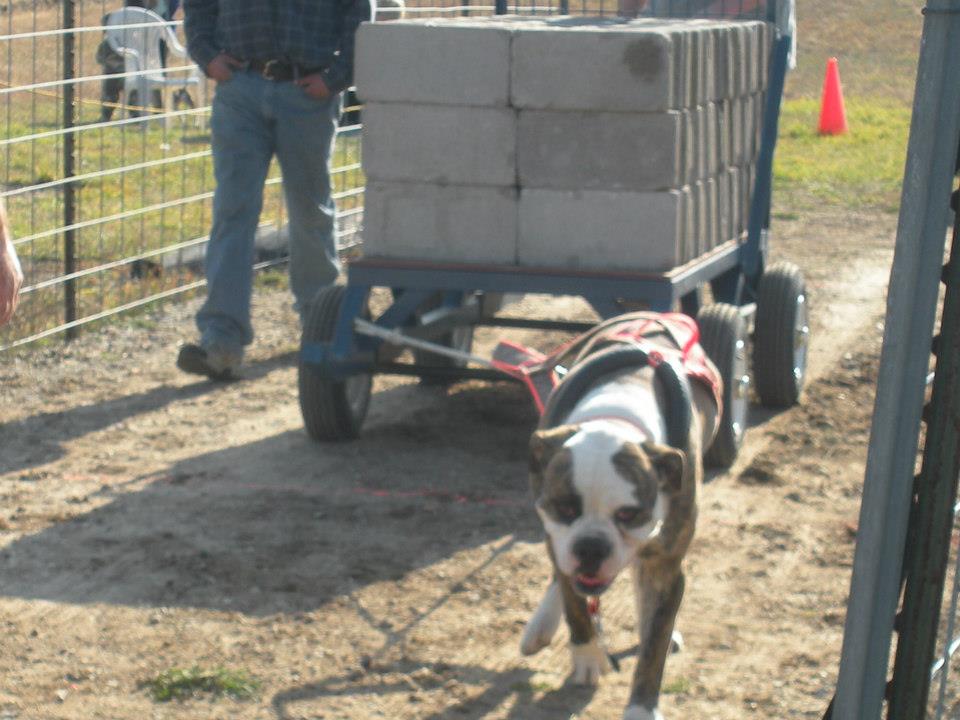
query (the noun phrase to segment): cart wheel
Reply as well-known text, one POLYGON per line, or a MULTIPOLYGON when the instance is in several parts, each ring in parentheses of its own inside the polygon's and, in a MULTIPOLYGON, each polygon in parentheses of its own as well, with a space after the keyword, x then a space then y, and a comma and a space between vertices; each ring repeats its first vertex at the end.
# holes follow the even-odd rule
POLYGON ((753 348, 753 367, 757 392, 762 403, 769 407, 788 407, 798 402, 802 390, 806 372, 809 332, 807 299, 804 280, 798 267, 791 263, 781 262, 773 265, 762 274, 759 284, 753 348))
MULTIPOLYGON (((444 333, 433 341, 438 344, 469 354, 472 350, 474 335, 474 325, 464 325, 455 328, 448 332, 444 333)), ((465 362, 428 352, 414 349, 413 353, 414 361, 418 366, 443 368, 458 367, 465 367, 465 362)), ((420 381, 421 385, 434 386, 447 385, 451 383, 451 379, 427 376, 421 376, 420 381)), ((429 309, 437 307, 434 303, 429 309)))
MULTIPOLYGON (((317 441, 347 440, 357 438, 367 412, 371 393, 372 375, 368 373, 358 373, 343 380, 330 380, 325 378, 319 367, 305 362, 301 358, 298 365, 298 379, 300 404, 305 426, 310 437, 317 441)), ((336 285, 322 289, 313 300, 305 316, 301 344, 329 342, 333 337, 345 290, 343 286, 336 285)))
POLYGON ((747 326, 735 305, 716 303, 703 307, 697 317, 700 333, 700 343, 719 371, 723 382, 723 408, 717 433, 704 458, 706 465, 725 469, 732 465, 742 444, 747 424, 750 380, 747 350, 747 326))

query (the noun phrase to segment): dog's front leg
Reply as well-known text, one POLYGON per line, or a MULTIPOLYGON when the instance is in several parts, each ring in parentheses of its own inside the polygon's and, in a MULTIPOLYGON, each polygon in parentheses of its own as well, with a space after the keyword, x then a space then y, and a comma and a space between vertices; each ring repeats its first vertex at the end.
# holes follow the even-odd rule
POLYGON ((557 578, 554 577, 537 609, 526 625, 521 642, 521 652, 525 655, 532 655, 549 645, 559 625, 562 616, 563 606, 563 599, 557 578))
POLYGON ((634 578, 640 635, 639 652, 633 679, 630 701, 622 720, 662 720, 662 716, 657 709, 665 662, 671 646, 671 638, 675 620, 683 595, 685 579, 679 563, 671 560, 637 560, 634 564, 634 578))
POLYGON ((600 676, 608 672, 611 666, 608 655, 598 636, 585 599, 574 591, 570 581, 566 576, 558 574, 556 579, 562 596, 564 612, 570 634, 570 645, 573 667, 571 679, 574 684, 594 686, 598 684, 600 676))

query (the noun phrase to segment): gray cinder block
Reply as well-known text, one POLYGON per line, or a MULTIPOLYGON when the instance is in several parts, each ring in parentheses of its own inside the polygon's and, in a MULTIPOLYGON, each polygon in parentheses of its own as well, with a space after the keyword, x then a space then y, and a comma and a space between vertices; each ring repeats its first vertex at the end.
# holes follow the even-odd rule
POLYGON ((729 185, 730 221, 730 229, 733 236, 739 236, 743 229, 743 213, 742 204, 741 181, 742 174, 740 169, 736 167, 728 168, 727 174, 729 185))
POLYGON ((682 228, 683 246, 683 251, 681 260, 684 264, 696 258, 697 257, 695 240, 696 226, 694 197, 691 186, 687 185, 680 189, 681 195, 682 228))
POLYGON ((717 104, 710 102, 705 107, 705 125, 707 132, 706 143, 707 165, 707 176, 715 176, 719 169, 721 149, 720 144, 720 128, 717 104))
POLYGON ((722 100, 717 104, 718 124, 719 162, 721 170, 726 168, 732 165, 732 117, 731 102, 728 98, 727 100, 722 100))
POLYGON ((656 112, 676 108, 679 100, 674 97, 674 36, 667 31, 638 25, 633 29, 622 21, 561 17, 530 27, 518 25, 512 47, 512 104, 522 109, 656 112))
POLYGON ((730 25, 726 23, 715 25, 712 31, 714 39, 714 57, 715 61, 713 99, 717 101, 725 100, 731 97, 732 77, 731 41, 730 37, 732 30, 730 25))
POLYGON ((683 263, 684 219, 682 192, 677 190, 645 193, 522 189, 520 195, 518 258, 520 265, 592 270, 665 272, 683 263))
POLYGON ((681 112, 682 140, 682 148, 683 184, 686 185, 696 180, 697 167, 697 146, 696 131, 697 125, 695 111, 685 110, 681 112))
POLYGON ((700 256, 703 252, 706 244, 707 230, 707 202, 705 186, 703 180, 695 182, 691 187, 691 191, 693 204, 693 240, 692 245, 693 253, 690 259, 700 256))
POLYGON ((734 235, 731 223, 730 177, 727 170, 723 170, 718 175, 716 179, 717 187, 717 242, 720 246, 730 240, 734 235))
POLYGON ((754 131, 755 135, 754 140, 754 158, 758 156, 762 141, 764 117, 766 102, 766 94, 762 92, 756 95, 754 101, 754 111, 755 115, 754 126, 754 131))
POLYGON ((718 246, 720 239, 720 224, 718 184, 716 178, 709 178, 705 183, 705 188, 707 203, 706 232, 705 245, 702 252, 708 252, 718 246))
POLYGON ((564 189, 649 190, 668 189, 684 183, 683 116, 680 112, 648 113, 595 113, 522 110, 519 115, 517 154, 519 183, 521 187, 564 189))
POLYGON ((760 22, 753 22, 748 24, 749 30, 749 51, 748 55, 749 71, 749 77, 748 92, 755 93, 760 90, 761 42, 761 26, 764 24, 760 22))
POLYGON ((373 182, 367 183, 365 200, 364 255, 435 261, 504 264, 516 264, 517 218, 517 190, 512 187, 506 188, 389 182, 373 182))
POLYGON ((369 102, 363 110, 363 167, 370 179, 451 184, 462 184, 506 186, 516 184, 516 161, 515 154, 517 131, 516 112, 510 108, 421 105, 369 102))
POLYGON ((734 73, 734 96, 738 97, 748 94, 749 80, 749 54, 750 44, 748 27, 742 23, 738 23, 730 37, 733 45, 734 73))
POLYGON ((508 23, 459 22, 400 20, 387 23, 363 23, 357 33, 355 59, 355 79, 358 97, 367 102, 435 103, 453 105, 506 106, 509 100, 511 29, 508 23))

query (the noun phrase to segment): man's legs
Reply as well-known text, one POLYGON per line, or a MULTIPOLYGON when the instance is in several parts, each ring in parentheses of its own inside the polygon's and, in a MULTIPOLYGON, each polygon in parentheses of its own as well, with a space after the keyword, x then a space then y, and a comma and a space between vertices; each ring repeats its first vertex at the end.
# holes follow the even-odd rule
MULTIPOLYGON (((266 80, 238 71, 231 80, 218 86, 211 116, 212 147, 216 185, 213 206, 213 222, 206 254, 207 298, 197 315, 196 322, 201 334, 201 348, 208 352, 214 350, 239 364, 244 346, 252 342, 253 334, 250 317, 255 234, 263 202, 263 188, 273 150, 273 122, 264 110, 268 108, 266 80)), ((192 372, 199 370, 181 364, 182 368, 192 372)))
POLYGON ((335 282, 339 271, 335 234, 335 208, 331 195, 329 165, 341 104, 339 95, 324 101, 311 100, 297 85, 286 83, 278 94, 277 112, 277 155, 282 170, 285 195, 289 218, 289 274, 297 310, 302 314, 319 290, 335 282))

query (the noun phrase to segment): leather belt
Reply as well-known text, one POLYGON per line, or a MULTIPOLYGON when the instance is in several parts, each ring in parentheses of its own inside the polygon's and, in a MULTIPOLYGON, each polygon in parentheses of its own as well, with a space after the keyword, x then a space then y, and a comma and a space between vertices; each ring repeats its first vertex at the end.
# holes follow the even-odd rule
POLYGON ((265 78, 277 82, 288 82, 320 71, 324 68, 309 68, 284 60, 273 59, 269 60, 252 60, 246 61, 248 69, 259 74, 265 78))

